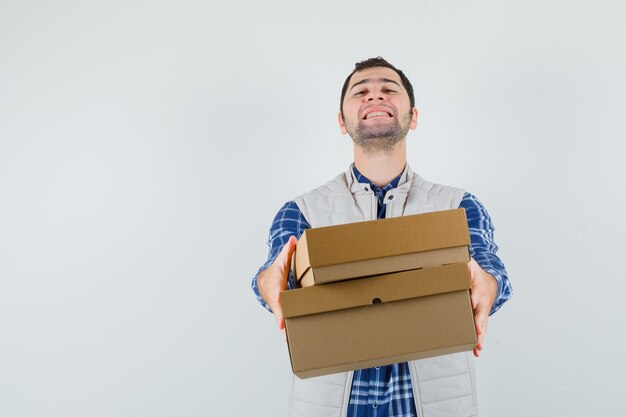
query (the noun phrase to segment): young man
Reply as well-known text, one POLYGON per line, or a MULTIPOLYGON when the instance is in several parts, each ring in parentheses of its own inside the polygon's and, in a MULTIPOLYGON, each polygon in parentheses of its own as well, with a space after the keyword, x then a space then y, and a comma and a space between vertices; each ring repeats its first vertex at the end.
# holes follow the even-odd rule
MULTIPOLYGON (((342 134, 349 134, 354 141, 354 162, 347 170, 326 184, 288 202, 278 211, 270 230, 268 259, 253 279, 252 286, 261 304, 273 313, 279 328, 284 332, 284 322, 278 292, 296 286, 290 270, 290 261, 297 240, 307 227, 317 227, 463 207, 466 211, 471 239, 469 268, 471 279, 471 298, 474 309, 478 341, 473 353, 477 358, 482 349, 489 316, 510 298, 511 289, 504 265, 496 254, 498 248, 493 239, 493 227, 487 211, 474 196, 460 189, 431 183, 412 172, 406 161, 406 136, 409 129, 415 129, 418 117, 412 87, 405 75, 379 56, 357 63, 353 72, 347 77, 342 90, 338 119, 342 134)), ((432 417, 477 415, 475 374, 471 354, 465 352, 455 354, 302 380, 293 375, 290 393, 289 416, 403 416, 423 416, 432 417)))

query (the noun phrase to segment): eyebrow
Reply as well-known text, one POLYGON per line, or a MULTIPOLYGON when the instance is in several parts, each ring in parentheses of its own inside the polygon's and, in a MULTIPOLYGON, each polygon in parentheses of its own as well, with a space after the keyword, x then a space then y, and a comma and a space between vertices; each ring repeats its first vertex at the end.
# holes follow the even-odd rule
POLYGON ((351 90, 355 87, 361 84, 371 82, 378 82, 376 83, 389 82, 395 84, 399 87, 402 87, 396 81, 386 78, 380 78, 374 79, 366 78, 354 84, 350 89, 351 90))

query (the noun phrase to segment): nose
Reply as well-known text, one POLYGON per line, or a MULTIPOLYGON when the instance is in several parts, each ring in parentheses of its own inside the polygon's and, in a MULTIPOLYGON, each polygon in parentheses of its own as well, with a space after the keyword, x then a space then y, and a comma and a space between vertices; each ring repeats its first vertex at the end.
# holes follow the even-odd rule
POLYGON ((380 101, 384 100, 385 98, 384 93, 383 95, 382 91, 374 91, 369 94, 368 101, 371 102, 377 99, 380 101))

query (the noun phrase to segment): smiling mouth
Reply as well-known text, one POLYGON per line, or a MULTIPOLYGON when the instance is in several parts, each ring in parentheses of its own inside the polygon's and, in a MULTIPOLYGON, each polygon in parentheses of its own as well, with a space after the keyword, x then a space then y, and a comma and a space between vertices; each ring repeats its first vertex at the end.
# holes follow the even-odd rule
POLYGON ((366 120, 376 118, 389 118, 393 117, 390 113, 383 111, 375 111, 367 114, 363 117, 363 120, 366 120))

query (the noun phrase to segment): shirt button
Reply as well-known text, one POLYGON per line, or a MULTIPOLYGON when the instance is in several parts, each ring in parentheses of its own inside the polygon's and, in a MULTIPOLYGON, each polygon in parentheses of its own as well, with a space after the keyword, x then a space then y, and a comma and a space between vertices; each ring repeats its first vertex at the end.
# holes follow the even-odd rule
POLYGON ((368 187, 364 187, 364 191, 367 191, 365 192, 369 191, 368 187))
POLYGON ((394 196, 392 195, 391 194, 388 198, 388 200, 392 200, 394 196))
POLYGON ((372 404, 372 406, 375 410, 378 406, 378 405, 376 402, 372 404))
POLYGON ((380 371, 380 366, 378 366, 374 368, 378 371, 379 369, 380 371))

